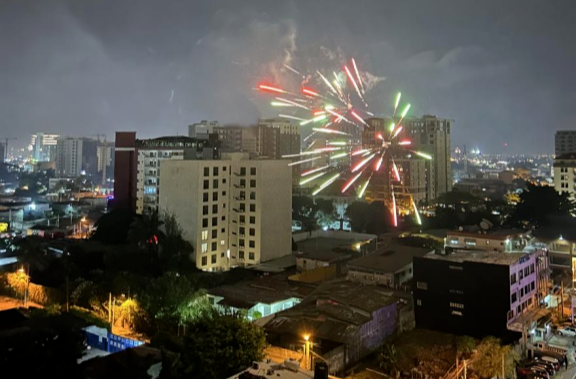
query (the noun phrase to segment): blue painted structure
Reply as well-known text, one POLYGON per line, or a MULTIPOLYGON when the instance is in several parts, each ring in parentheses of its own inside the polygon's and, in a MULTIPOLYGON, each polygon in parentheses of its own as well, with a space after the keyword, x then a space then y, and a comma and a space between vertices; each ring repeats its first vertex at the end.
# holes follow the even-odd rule
POLYGON ((106 329, 94 326, 90 326, 84 329, 86 338, 86 342, 90 347, 109 352, 110 353, 114 353, 138 346, 143 345, 144 341, 141 341, 123 337, 112 333, 106 329))

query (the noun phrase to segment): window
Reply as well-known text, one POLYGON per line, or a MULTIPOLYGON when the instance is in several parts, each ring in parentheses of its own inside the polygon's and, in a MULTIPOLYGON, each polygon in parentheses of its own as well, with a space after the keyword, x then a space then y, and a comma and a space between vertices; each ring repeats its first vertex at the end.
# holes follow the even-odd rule
POLYGON ((250 174, 252 175, 256 175, 256 169, 255 167, 251 167, 250 170, 250 174))
POLYGON ((213 192, 212 195, 212 200, 214 201, 218 201, 218 192, 213 192))
POLYGON ((463 316, 463 313, 460 311, 452 310, 451 314, 454 315, 459 316, 463 316))
POLYGON ((511 296, 511 303, 515 303, 517 300, 517 293, 513 293, 511 296))
POLYGON ((202 222, 202 226, 205 228, 208 227, 208 219, 206 218, 204 218, 202 222))
POLYGON ((244 224, 245 222, 245 216, 243 215, 241 215, 239 219, 240 224, 244 224))
POLYGON ((524 275, 526 278, 529 274, 529 267, 527 267, 529 266, 525 267, 524 271, 524 275))
POLYGON ((531 264, 530 268, 530 272, 533 273, 535 272, 535 265, 533 264, 531 264))
POLYGON ((521 280, 522 280, 524 276, 523 277, 523 272, 524 271, 520 270, 518 272, 518 279, 521 280))
POLYGON ((217 239, 217 229, 213 229, 211 235, 211 237, 215 239, 216 237, 217 239))
POLYGON ((204 176, 209 176, 209 169, 208 167, 204 167, 204 176))
POLYGON ((218 176, 218 167, 213 167, 213 174, 214 176, 218 176))
POLYGON ((244 259, 244 251, 239 251, 239 257, 240 259, 244 259))
POLYGON ((222 228, 221 231, 222 234, 225 234, 225 228, 222 228))
POLYGON ((245 198, 245 191, 240 191, 239 196, 241 200, 244 200, 245 198))
POLYGON ((218 188, 218 179, 214 179, 213 182, 213 188, 216 189, 218 188))
POLYGON ((227 179, 225 178, 223 178, 222 181, 223 184, 226 184, 227 183, 227 179))
POLYGON ((253 252, 249 252, 249 260, 255 260, 255 254, 253 252))
POLYGON ((464 291, 459 289, 451 289, 448 291, 452 294, 464 294, 464 291))
POLYGON ((464 304, 460 303, 451 302, 449 303, 451 308, 464 309, 464 304))
POLYGON ((249 235, 251 236, 255 236, 255 230, 254 228, 250 228, 249 231, 249 235))
POLYGON ((222 169, 225 173, 227 171, 227 167, 225 166, 223 166, 222 169))
POLYGON ((217 221, 218 221, 217 217, 213 217, 212 220, 212 226, 217 226, 217 221))
POLYGON ((250 200, 256 200, 256 193, 254 192, 250 192, 250 200))
POLYGON ((208 232, 209 231, 205 230, 203 231, 202 232, 202 240, 204 241, 208 239, 208 232))
POLYGON ((217 242, 212 242, 211 245, 211 251, 216 251, 217 249, 217 242))
POLYGON ((205 256, 203 257, 202 258, 202 266, 206 266, 207 264, 207 257, 205 256))
POLYGON ((255 241, 251 240, 249 242, 249 247, 251 248, 255 248, 255 241))
POLYGON ((208 211, 209 209, 207 205, 202 207, 204 208, 203 209, 202 214, 204 215, 208 215, 208 211))
POLYGON ((516 282, 516 273, 515 273, 510 276, 510 280, 511 284, 515 284, 516 282))
POLYGON ((417 306, 422 306, 422 303, 420 299, 417 299, 416 302, 417 306))
POLYGON ((524 288, 521 288, 520 295, 521 297, 524 296, 524 288))
POLYGON ((256 180, 250 180, 250 188, 255 188, 256 186, 256 180))
POLYGON ((211 255, 211 262, 212 264, 216 264, 217 259, 217 255, 213 254, 215 255, 211 255))
POLYGON ((213 204, 212 207, 212 213, 214 214, 218 213, 218 206, 217 204, 213 204))
POLYGON ((256 210, 256 205, 254 204, 250 204, 250 212, 255 212, 256 210))
POLYGON ((240 239, 239 242, 239 246, 241 247, 245 247, 245 241, 244 239, 240 239))
POLYGON ((209 189, 209 180, 204 180, 203 183, 203 189, 209 189))
POLYGON ((418 289, 427 290, 428 288, 427 282, 417 282, 417 287, 418 289))
POLYGON ((226 191, 222 191, 222 196, 226 196, 226 191))
POLYGON ((250 224, 255 224, 256 220, 255 222, 255 216, 250 216, 250 224))
POLYGON ((225 245, 225 240, 221 240, 220 243, 222 246, 225 245))
POLYGON ((240 227, 239 229, 239 233, 240 235, 244 235, 245 233, 245 229, 244 227, 240 227))
POLYGON ((246 175, 246 169, 245 167, 241 167, 240 171, 240 175, 242 176, 246 175))
POLYGON ((532 291, 533 290, 535 289, 535 283, 536 282, 532 281, 530 286, 532 291))
POLYGON ((449 269, 454 270, 463 270, 463 267, 461 266, 449 265, 449 269))
POLYGON ((246 183, 245 179, 241 179, 240 182, 240 186, 241 188, 245 188, 246 184, 246 183))
POLYGON ((226 217, 225 216, 221 216, 221 220, 224 221, 225 221, 226 217))
POLYGON ((204 243, 201 245, 202 253, 206 253, 208 249, 208 244, 206 243, 204 243))
POLYGON ((206 192, 204 193, 203 194, 203 201, 206 202, 208 201, 209 197, 208 193, 206 192))

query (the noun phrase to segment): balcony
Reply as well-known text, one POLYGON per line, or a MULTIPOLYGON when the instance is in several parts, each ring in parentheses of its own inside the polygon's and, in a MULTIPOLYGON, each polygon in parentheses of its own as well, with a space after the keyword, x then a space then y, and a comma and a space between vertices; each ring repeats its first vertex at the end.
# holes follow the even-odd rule
POLYGON ((246 186, 234 184, 233 186, 238 189, 244 189, 245 187, 246 186))
POLYGON ((235 200, 240 201, 245 201, 245 197, 234 197, 235 200))

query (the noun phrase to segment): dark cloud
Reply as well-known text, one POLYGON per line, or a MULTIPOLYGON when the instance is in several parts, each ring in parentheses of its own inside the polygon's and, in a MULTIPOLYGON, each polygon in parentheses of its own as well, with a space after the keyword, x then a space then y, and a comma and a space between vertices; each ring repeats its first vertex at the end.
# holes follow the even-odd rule
POLYGON ((288 75, 283 63, 312 74, 317 66, 331 70, 353 55, 375 84, 368 99, 376 113, 382 113, 396 91, 401 90, 416 114, 429 113, 456 119, 452 140, 488 151, 502 151, 506 141, 511 152, 552 152, 553 130, 575 127, 576 50, 573 46, 575 6, 573 2, 440 0, 422 1, 216 1, 88 0, 22 2, 17 0, 5 0, 0 3, 0 113, 2 120, 0 136, 17 136, 22 146, 34 131, 46 131, 72 135, 87 135, 104 132, 111 136, 115 130, 137 130, 143 137, 185 132, 187 124, 205 118, 245 125, 271 113, 252 89, 259 80, 284 81, 288 75))

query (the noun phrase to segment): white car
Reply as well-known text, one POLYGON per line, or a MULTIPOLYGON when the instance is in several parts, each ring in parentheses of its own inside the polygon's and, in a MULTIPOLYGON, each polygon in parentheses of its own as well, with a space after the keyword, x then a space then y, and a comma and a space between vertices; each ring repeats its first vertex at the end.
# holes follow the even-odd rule
POLYGON ((566 326, 568 327, 563 327, 559 329, 558 329, 557 333, 559 336, 563 336, 575 338, 576 336, 576 327, 570 326, 566 326))

